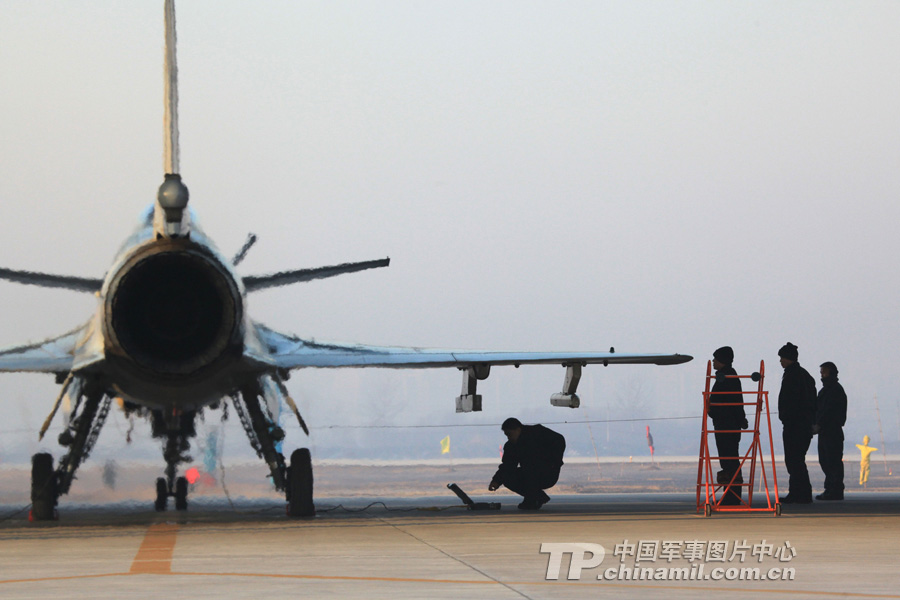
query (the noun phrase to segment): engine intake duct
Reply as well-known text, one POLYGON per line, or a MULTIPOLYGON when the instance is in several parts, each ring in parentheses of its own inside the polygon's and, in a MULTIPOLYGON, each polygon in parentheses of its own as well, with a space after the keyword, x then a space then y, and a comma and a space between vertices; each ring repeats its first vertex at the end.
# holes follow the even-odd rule
POLYGON ((215 363, 239 342, 238 331, 242 316, 241 298, 231 276, 215 258, 189 242, 178 240, 163 240, 138 253, 127 262, 113 280, 107 295, 106 326, 114 343, 113 351, 123 356, 136 366, 160 375, 175 377, 188 376, 215 363))

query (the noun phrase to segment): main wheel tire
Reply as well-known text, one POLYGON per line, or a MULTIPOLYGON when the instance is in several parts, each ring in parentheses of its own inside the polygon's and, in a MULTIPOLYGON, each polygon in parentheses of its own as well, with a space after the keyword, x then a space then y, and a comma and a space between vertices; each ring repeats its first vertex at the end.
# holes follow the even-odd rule
POLYGON ((157 478, 156 483, 156 498, 154 506, 157 512, 161 512, 167 510, 168 490, 168 486, 166 478, 157 478))
POLYGON ((183 511, 187 509, 188 482, 185 477, 177 477, 175 484, 175 504, 176 510, 183 511))
POLYGON ((56 474, 53 467, 53 459, 50 453, 39 453, 32 456, 32 487, 31 492, 32 508, 30 514, 30 520, 52 520, 56 518, 57 492, 57 485, 56 474))
POLYGON ((288 477, 288 515, 295 517, 307 517, 316 515, 313 500, 313 475, 310 451, 306 448, 296 449, 292 454, 288 477))

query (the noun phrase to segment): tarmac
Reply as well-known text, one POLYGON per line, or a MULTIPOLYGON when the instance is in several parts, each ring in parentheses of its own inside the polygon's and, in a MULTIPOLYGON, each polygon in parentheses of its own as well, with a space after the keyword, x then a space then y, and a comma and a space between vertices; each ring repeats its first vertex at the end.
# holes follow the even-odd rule
POLYGON ((502 501, 501 511, 468 511, 449 493, 444 497, 382 498, 383 503, 366 508, 367 500, 332 498, 317 500, 318 516, 306 519, 287 519, 282 503, 275 500, 241 500, 236 505, 198 498, 186 512, 157 512, 129 503, 64 507, 59 521, 29 524, 26 513, 3 505, 0 520, 0 598, 192 597, 197 598, 557 598, 698 598, 706 594, 736 598, 900 598, 900 561, 896 558, 900 528, 900 492, 849 492, 845 501, 785 506, 781 517, 770 512, 697 514, 695 494, 671 493, 556 495, 540 512, 517 510, 518 497, 471 493, 474 500, 502 501), (562 546, 570 553, 553 555, 545 544, 590 544, 594 546, 562 546), (574 574, 570 569, 573 555, 584 568, 574 574))

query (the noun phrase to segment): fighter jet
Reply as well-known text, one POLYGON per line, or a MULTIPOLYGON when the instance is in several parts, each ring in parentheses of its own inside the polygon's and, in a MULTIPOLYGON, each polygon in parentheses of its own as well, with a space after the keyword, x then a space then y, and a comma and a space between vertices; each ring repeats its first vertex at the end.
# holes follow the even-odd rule
POLYGON ((279 449, 285 434, 272 412, 284 403, 292 410, 306 435, 310 432, 284 384, 291 370, 306 368, 458 368, 462 373, 462 392, 456 400, 457 413, 482 410, 476 382, 487 378, 493 365, 558 364, 566 368, 563 391, 551 397, 552 405, 578 407, 577 387, 583 365, 640 363, 663 365, 686 363, 692 357, 678 354, 629 354, 609 352, 482 352, 321 343, 278 332, 252 319, 247 310, 248 294, 258 290, 389 266, 389 258, 254 276, 242 276, 236 269, 254 241, 253 236, 231 260, 224 256, 200 228, 189 206, 189 191, 179 172, 176 47, 174 0, 165 0, 165 119, 164 178, 153 204, 143 215, 135 232, 125 241, 104 277, 97 279, 0 269, 0 280, 96 294, 98 307, 86 323, 60 336, 37 343, 0 350, 0 371, 52 373, 62 388, 39 434, 43 435, 62 404, 68 406, 69 418, 58 440, 63 452, 55 466, 51 453, 38 453, 32 459, 32 520, 56 519, 59 498, 70 490, 78 468, 88 457, 115 400, 130 416, 146 417, 151 423, 153 436, 162 440, 166 476, 157 478, 155 508, 165 511, 172 496, 177 510, 187 509, 188 482, 177 474, 195 435, 195 419, 204 411, 229 405, 237 415, 255 452, 268 464, 275 489, 285 494, 289 516, 314 515, 312 464, 308 448, 295 449, 288 463, 279 449))

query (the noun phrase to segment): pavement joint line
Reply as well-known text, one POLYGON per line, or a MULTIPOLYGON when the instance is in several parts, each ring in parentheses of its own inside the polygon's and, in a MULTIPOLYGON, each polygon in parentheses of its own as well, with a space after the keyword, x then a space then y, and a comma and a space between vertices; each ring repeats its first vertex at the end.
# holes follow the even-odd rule
POLYGON ((485 580, 460 580, 444 579, 317 575, 305 574, 203 572, 184 572, 171 571, 164 573, 140 573, 126 572, 34 578, 0 580, 0 584, 33 583, 56 581, 121 577, 130 577, 142 575, 157 575, 167 577, 234 577, 338 581, 455 584, 480 585, 498 585, 506 587, 510 585, 527 586, 587 587, 592 586, 628 589, 645 589, 740 593, 791 595, 808 595, 824 597, 839 597, 885 599, 892 600, 900 599, 900 595, 827 591, 803 589, 796 590, 717 587, 640 584, 584 581, 513 581, 505 583, 492 578, 485 580))
POLYGON ((394 523, 390 523, 381 517, 375 517, 384 522, 402 533, 435 550, 477 572, 483 576, 497 583, 528 600, 532 600, 529 596, 514 588, 509 584, 500 581, 485 572, 470 564, 464 560, 453 555, 431 544, 412 533, 403 529, 394 523))

